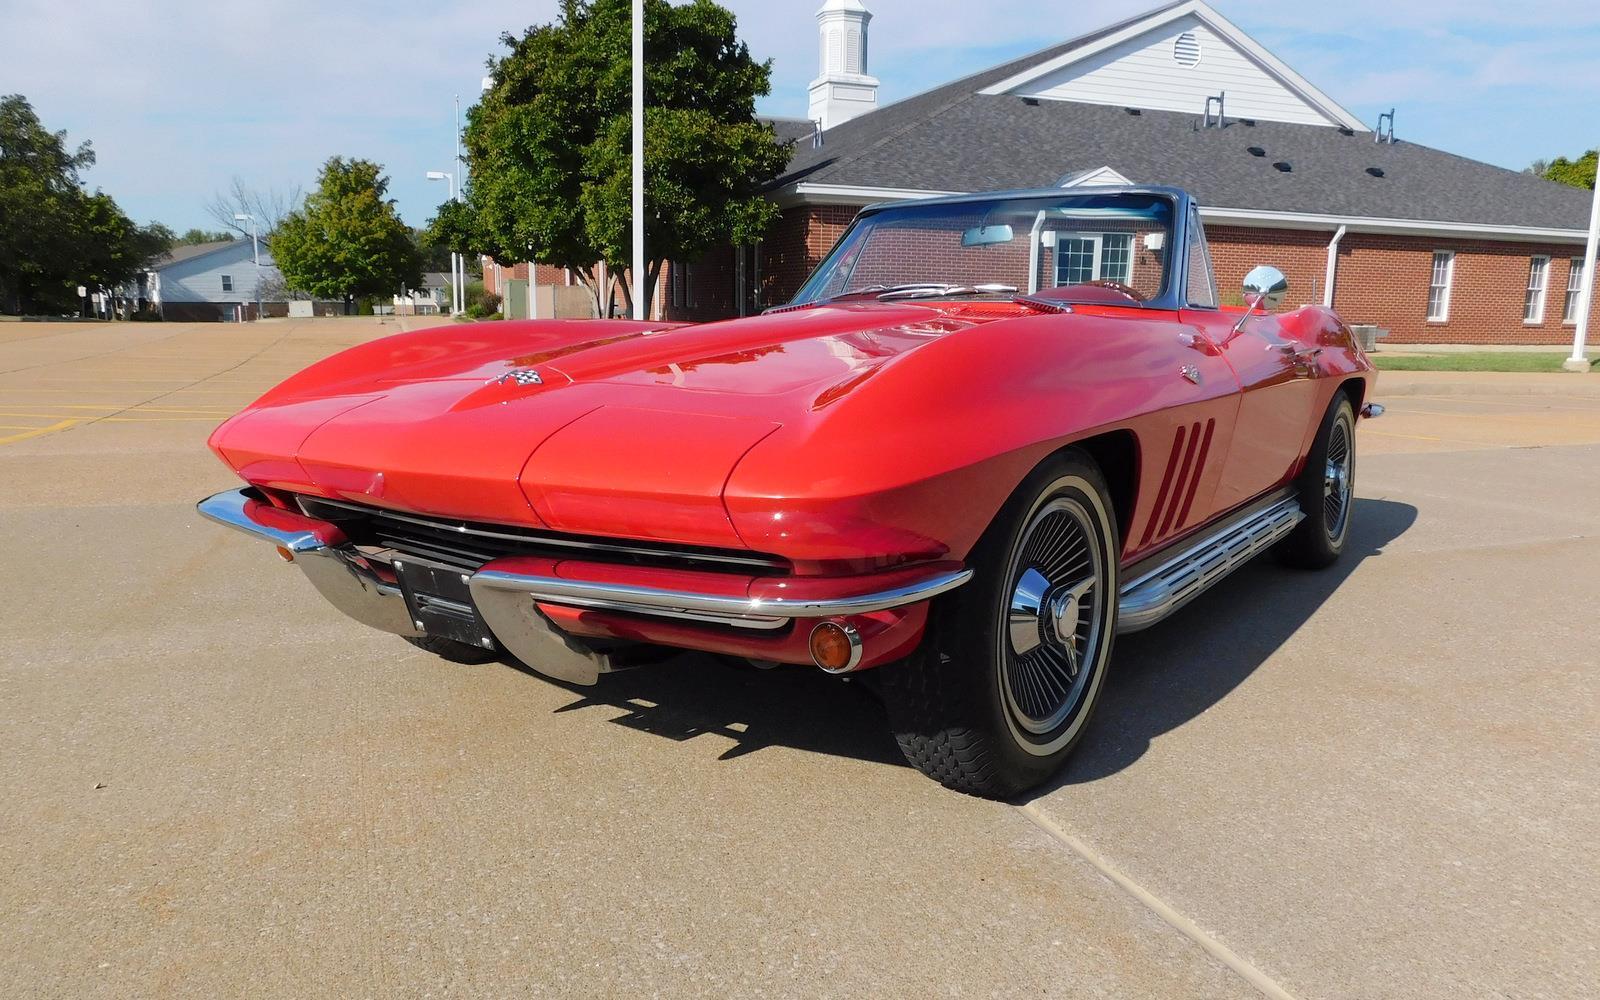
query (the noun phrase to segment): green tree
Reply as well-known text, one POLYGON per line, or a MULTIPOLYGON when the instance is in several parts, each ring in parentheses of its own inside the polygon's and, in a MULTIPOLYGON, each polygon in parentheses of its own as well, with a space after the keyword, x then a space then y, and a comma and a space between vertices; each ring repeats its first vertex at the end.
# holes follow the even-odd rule
POLYGON ((196 228, 190 228, 180 235, 174 238, 174 245, 196 245, 205 243, 227 241, 237 238, 235 232, 220 230, 213 231, 196 228))
MULTIPOLYGON (((510 53, 490 62, 494 85, 469 115, 464 141, 472 176, 463 205, 443 205, 432 229, 455 249, 487 253, 504 264, 529 259, 571 269, 605 308, 597 264, 604 262, 618 276, 631 262, 630 3, 626 0, 566 0, 556 23, 531 28, 521 37, 501 36, 510 53)), ((719 244, 752 242, 770 225, 778 210, 762 193, 788 162, 790 148, 754 117, 755 100, 770 91, 770 63, 757 63, 738 39, 733 13, 709 0, 675 6, 664 0, 645 0, 645 145, 646 308, 664 260, 697 258, 719 244)))
POLYGON ((20 95, 0 97, 0 308, 12 312, 69 312, 79 309, 76 285, 113 287, 127 281, 171 245, 172 232, 160 224, 144 227, 134 224, 108 194, 85 191, 80 174, 96 161, 88 141, 69 151, 65 132, 47 131, 26 99, 20 95))
POLYGON ((1547 179, 1571 186, 1590 190, 1594 190, 1596 183, 1597 161, 1600 157, 1600 151, 1590 149, 1575 160, 1570 160, 1563 156, 1547 162, 1537 161, 1534 166, 1534 172, 1547 179))
POLYGON ((356 298, 395 293, 421 285, 421 256, 408 228, 399 218, 392 199, 385 198, 389 182, 378 165, 367 160, 332 157, 322 168, 318 188, 305 198, 304 206, 287 214, 270 241, 273 256, 290 287, 324 298, 343 298, 347 304, 356 298))

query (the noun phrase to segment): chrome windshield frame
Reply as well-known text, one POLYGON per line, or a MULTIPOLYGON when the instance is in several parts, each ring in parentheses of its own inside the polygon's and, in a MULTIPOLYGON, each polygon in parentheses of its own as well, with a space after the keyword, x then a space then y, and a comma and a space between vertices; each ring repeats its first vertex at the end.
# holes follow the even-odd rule
POLYGON ((808 290, 818 276, 832 265, 840 251, 867 220, 886 211, 911 206, 969 205, 986 202, 1044 200, 1055 202, 1074 197, 1097 198, 1122 195, 1153 196, 1169 200, 1172 205, 1171 234, 1172 249, 1168 255, 1168 277, 1163 292, 1139 304, 1144 308, 1160 310, 1179 310, 1188 302, 1188 259, 1191 225, 1198 225, 1198 204, 1183 189, 1162 185, 1109 185, 1075 189, 1051 188, 988 192, 879 202, 863 207, 789 302, 773 309, 789 309, 822 304, 830 300, 823 298, 801 300, 800 295, 808 290))

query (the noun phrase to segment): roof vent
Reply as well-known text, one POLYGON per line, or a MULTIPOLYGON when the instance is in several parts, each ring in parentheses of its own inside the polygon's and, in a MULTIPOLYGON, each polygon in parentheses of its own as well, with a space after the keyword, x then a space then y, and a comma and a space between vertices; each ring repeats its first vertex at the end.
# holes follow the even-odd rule
POLYGON ((1354 131, 1350 126, 1341 125, 1336 129, 1341 135, 1348 136, 1354 136, 1354 131))
POLYGON ((1381 143, 1391 143, 1395 142, 1394 129, 1394 117, 1395 109, 1391 108, 1388 112, 1379 115, 1376 128, 1374 132, 1374 141, 1381 143), (1387 128, 1384 127, 1387 119, 1387 128))
POLYGON ((1262 147, 1256 146, 1247 147, 1247 152, 1254 157, 1264 157, 1265 151, 1262 147))
POLYGON ((1257 121, 1252 118, 1242 118, 1235 120, 1247 127, 1256 127, 1257 121))
POLYGON ((1278 171, 1286 173, 1291 172, 1292 168, 1292 164, 1288 161, 1277 161, 1273 163, 1273 167, 1278 171))
POLYGON ((1131 107, 1126 107, 1125 112, 1131 116, 1141 116, 1143 111, 1139 108, 1131 107))
POLYGON ((1201 58, 1201 49, 1199 40, 1193 32, 1185 31, 1177 36, 1174 42, 1173 53, 1173 60, 1182 66, 1192 67, 1198 64, 1201 58))
POLYGON ((1381 167, 1371 166, 1365 169, 1365 172, 1369 175, 1376 178, 1381 178, 1385 176, 1385 172, 1381 167))
POLYGON ((1039 105, 1039 99, 1035 97, 1025 96, 1020 99, 1025 106, 1035 107, 1039 105))

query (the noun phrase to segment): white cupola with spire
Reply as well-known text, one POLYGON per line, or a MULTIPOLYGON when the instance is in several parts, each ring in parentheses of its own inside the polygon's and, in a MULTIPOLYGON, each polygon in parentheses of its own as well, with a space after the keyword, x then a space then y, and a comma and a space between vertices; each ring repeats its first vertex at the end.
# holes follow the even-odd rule
POLYGON ((809 117, 827 129, 876 108, 879 81, 868 74, 868 23, 873 16, 859 0, 826 0, 816 14, 819 25, 819 75, 809 86, 809 117))

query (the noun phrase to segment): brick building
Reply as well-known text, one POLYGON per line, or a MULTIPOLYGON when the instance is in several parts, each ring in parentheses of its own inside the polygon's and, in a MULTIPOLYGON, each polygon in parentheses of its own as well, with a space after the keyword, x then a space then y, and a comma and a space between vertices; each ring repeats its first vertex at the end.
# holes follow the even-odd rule
POLYGON ((820 75, 811 85, 811 122, 775 120, 781 136, 798 139, 790 166, 771 194, 784 211, 770 235, 754 247, 723 248, 702 260, 666 268, 657 302, 666 318, 703 320, 745 314, 787 301, 865 203, 950 193, 1132 182, 1183 186, 1199 200, 1225 294, 1257 263, 1278 266, 1291 280, 1287 305, 1330 301, 1347 321, 1387 327, 1393 343, 1567 344, 1571 341, 1589 205, 1587 193, 1396 138, 1391 117, 1375 132, 1200 0, 1167 5, 890 105, 876 106, 877 80, 866 74, 868 12, 858 0, 826 0, 820 11, 820 75))

